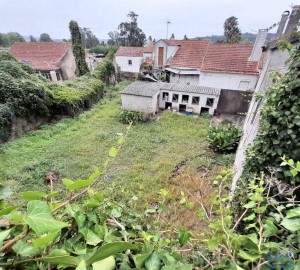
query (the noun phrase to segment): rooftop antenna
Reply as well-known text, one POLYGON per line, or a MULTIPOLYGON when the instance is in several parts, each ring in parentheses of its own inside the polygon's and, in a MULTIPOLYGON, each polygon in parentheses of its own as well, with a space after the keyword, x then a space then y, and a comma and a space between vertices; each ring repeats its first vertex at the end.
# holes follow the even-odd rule
POLYGON ((171 25, 171 21, 168 20, 167 23, 167 30, 166 39, 168 39, 168 28, 170 23, 171 25))

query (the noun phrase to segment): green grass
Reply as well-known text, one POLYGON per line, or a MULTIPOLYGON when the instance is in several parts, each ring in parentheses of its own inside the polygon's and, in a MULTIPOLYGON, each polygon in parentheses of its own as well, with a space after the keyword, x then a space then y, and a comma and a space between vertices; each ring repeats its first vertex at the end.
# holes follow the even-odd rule
MULTIPOLYGON (((62 120, 56 124, 46 125, 40 130, 32 132, 17 140, 0 146, 0 182, 16 191, 35 190, 44 190, 48 188, 43 184, 44 175, 51 170, 56 170, 60 172, 62 178, 81 179, 89 176, 93 171, 93 167, 102 165, 106 159, 109 149, 115 145, 118 137, 117 133, 126 133, 126 126, 118 121, 121 103, 118 95, 110 93, 91 110, 80 115, 76 118, 62 120)), ((206 138, 210 119, 188 117, 167 112, 163 112, 157 121, 138 125, 132 127, 121 151, 105 176, 96 188, 105 190, 108 195, 118 200, 127 199, 134 195, 142 197, 144 201, 154 200, 161 188, 167 188, 170 184, 169 178, 176 164, 187 158, 201 154, 201 156, 188 162, 186 166, 195 171, 200 166, 213 167, 212 162, 230 166, 232 162, 232 156, 219 156, 208 150, 206 138)))

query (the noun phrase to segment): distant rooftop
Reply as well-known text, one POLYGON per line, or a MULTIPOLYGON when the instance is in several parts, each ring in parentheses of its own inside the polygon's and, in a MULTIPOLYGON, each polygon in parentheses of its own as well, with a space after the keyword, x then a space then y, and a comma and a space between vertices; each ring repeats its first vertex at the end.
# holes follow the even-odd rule
POLYGON ((215 95, 219 96, 220 94, 221 89, 219 88, 200 86, 181 84, 172 83, 152 82, 137 81, 131 84, 120 93, 122 94, 133 95, 137 96, 152 97, 161 90, 174 91, 178 92, 195 93, 200 94, 215 95))
POLYGON ((62 59, 68 51, 73 46, 69 43, 44 42, 16 42, 10 47, 9 52, 11 54, 19 61, 26 63, 39 70, 44 70, 46 71, 58 69, 57 65, 62 59))

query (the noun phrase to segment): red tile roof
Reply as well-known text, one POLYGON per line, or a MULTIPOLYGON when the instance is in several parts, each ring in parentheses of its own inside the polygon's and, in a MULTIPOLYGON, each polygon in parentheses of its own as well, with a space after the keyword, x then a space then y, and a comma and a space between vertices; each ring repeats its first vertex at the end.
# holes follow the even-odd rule
POLYGON ((170 40, 166 42, 171 46, 174 45, 179 44, 179 48, 172 59, 168 62, 169 67, 170 66, 179 67, 183 67, 198 68, 200 69, 205 56, 207 50, 209 46, 209 40, 170 40))
POLYGON ((31 65, 35 68, 39 70, 53 70, 58 69, 57 65, 62 59, 68 51, 73 46, 69 43, 42 42, 17 42, 9 48, 9 53, 13 55, 17 60, 26 62, 31 65))
POLYGON ((143 53, 153 53, 155 49, 155 45, 154 44, 150 44, 146 47, 128 47, 120 46, 117 51, 115 55, 116 56, 121 56, 138 57, 143 57, 143 53))
POLYGON ((248 60, 251 54, 253 48, 253 44, 210 44, 208 49, 203 63, 200 71, 207 72, 217 72, 228 73, 249 74, 253 74, 255 75, 259 73, 257 61, 250 61, 248 60))
POLYGON ((165 40, 169 46, 179 46, 179 48, 173 57, 168 61, 167 66, 176 67, 182 67, 197 68, 204 72, 217 72, 226 73, 249 74, 259 74, 259 63, 255 61, 250 61, 248 60, 251 54, 253 48, 253 44, 210 44, 208 40, 165 40))

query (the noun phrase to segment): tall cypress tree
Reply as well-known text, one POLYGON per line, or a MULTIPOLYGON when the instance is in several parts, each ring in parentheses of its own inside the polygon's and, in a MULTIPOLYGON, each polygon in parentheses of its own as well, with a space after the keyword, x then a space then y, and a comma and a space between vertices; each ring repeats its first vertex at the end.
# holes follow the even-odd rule
POLYGON ((76 65, 76 75, 78 76, 82 76, 89 72, 89 70, 87 64, 85 60, 85 52, 82 43, 80 31, 78 25, 76 21, 70 21, 69 25, 70 33, 71 31, 72 48, 75 59, 76 65))
POLYGON ((241 32, 238 26, 238 20, 236 17, 232 16, 227 19, 226 20, 224 24, 224 34, 226 42, 227 43, 240 43, 242 40, 241 36, 241 32))

